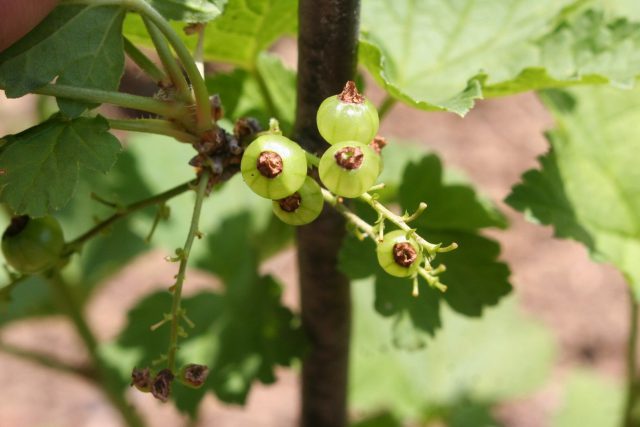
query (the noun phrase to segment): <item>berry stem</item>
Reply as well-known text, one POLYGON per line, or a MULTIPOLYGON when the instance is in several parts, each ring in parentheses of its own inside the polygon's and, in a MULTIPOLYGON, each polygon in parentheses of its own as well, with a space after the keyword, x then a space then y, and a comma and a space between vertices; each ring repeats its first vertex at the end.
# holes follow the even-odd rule
POLYGON ((100 356, 98 349, 99 345, 95 336, 88 325, 80 308, 80 306, 69 286, 57 270, 54 270, 46 277, 57 295, 61 305, 72 322, 78 334, 82 340, 90 356, 92 362, 100 380, 97 383, 102 389, 114 406, 118 410, 128 426, 133 427, 141 427, 145 424, 132 407, 125 399, 118 384, 114 381, 114 377, 100 356))
POLYGON ((164 87, 168 85, 170 81, 166 74, 150 59, 140 50, 126 37, 124 39, 124 48, 126 53, 131 60, 160 86, 164 87))
POLYGON ((305 150, 306 160, 307 158, 307 163, 316 167, 319 167, 320 159, 319 157, 305 150))
MULTIPOLYGON (((361 232, 376 242, 380 242, 380 236, 378 235, 376 227, 371 225, 361 218, 342 203, 329 191, 323 188, 321 191, 326 202, 332 206, 361 232)), ((425 279, 430 286, 443 292, 447 290, 447 286, 441 283, 437 275, 446 270, 443 264, 434 269, 429 264, 425 258, 425 267, 418 268, 418 274, 425 279)), ((414 233, 413 236, 417 240, 421 237, 414 233)))
POLYGON ((371 238, 372 240, 377 241, 377 235, 373 226, 369 224, 349 209, 343 204, 338 201, 337 197, 327 190, 321 187, 322 194, 326 202, 332 206, 361 231, 371 238))
POLYGON ((251 72, 254 78, 258 84, 259 90, 262 97, 265 102, 266 109, 267 114, 272 117, 279 115, 274 101, 270 91, 269 90, 266 82, 262 74, 258 68, 254 66, 251 72))
MULTIPOLYGON (((371 206, 376 211, 386 219, 393 223, 399 228, 409 233, 412 229, 403 219, 402 217, 395 214, 388 209, 368 193, 363 193, 359 198, 371 206)), ((439 245, 433 244, 427 241, 419 235, 415 234, 416 241, 425 249, 430 256, 434 256, 438 252, 447 252, 456 249, 458 244, 454 243, 442 249, 439 245)))
POLYGON ((195 203, 189 231, 183 248, 181 252, 179 269, 173 289, 173 298, 171 314, 170 341, 167 356, 167 367, 173 374, 176 370, 176 354, 178 347, 178 342, 180 327, 180 321, 183 317, 183 312, 181 306, 181 296, 189 257, 193 242, 196 236, 199 235, 198 226, 203 202, 206 195, 209 178, 209 173, 207 169, 204 169, 199 179, 197 190, 195 203))

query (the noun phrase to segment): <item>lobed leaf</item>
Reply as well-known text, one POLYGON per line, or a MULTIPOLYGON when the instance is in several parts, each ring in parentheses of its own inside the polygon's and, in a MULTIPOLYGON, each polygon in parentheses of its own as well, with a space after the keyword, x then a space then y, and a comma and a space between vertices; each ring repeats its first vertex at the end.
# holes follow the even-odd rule
MULTIPOLYGON (((9 98, 19 97, 54 80, 60 84, 72 85, 76 87, 109 90, 117 90, 124 68, 124 58, 122 34, 122 24, 126 10, 117 6, 99 6, 69 5, 61 4, 29 33, 9 48, 0 54, 0 88, 4 89, 9 98)), ((63 113, 72 117, 80 115, 89 105, 75 101, 59 99, 58 104, 63 113)))
POLYGON ((569 373, 561 405, 553 417, 550 426, 555 427, 570 427, 578 425, 582 427, 613 427, 621 424, 625 398, 622 388, 609 382, 607 378, 602 377, 593 372, 579 369, 569 373))
POLYGON ((266 129, 270 118, 275 117, 279 120, 281 129, 285 134, 291 131, 293 125, 295 108, 295 89, 296 73, 286 68, 276 56, 263 52, 257 58, 255 73, 239 69, 229 73, 220 73, 206 78, 207 87, 210 93, 216 93, 220 95, 226 117, 233 120, 243 117, 255 117, 266 129))
POLYGON ((580 2, 569 0, 458 0, 443 2, 432 0, 416 2, 412 0, 371 0, 363 4, 361 32, 360 60, 390 95, 416 108, 428 110, 447 110, 463 115, 473 107, 476 99, 509 94, 527 90, 581 84, 606 83, 629 86, 635 76, 640 75, 640 25, 621 19, 610 19, 598 11, 575 12, 580 2))
POLYGON ((426 347, 408 351, 391 346, 389 342, 397 337, 397 332, 383 319, 370 310, 370 303, 375 299, 370 280, 355 282, 353 288, 355 305, 354 310, 353 344, 351 354, 350 400, 354 410, 359 412, 390 408, 392 414, 406 421, 428 419, 433 422, 439 421, 444 425, 453 425, 471 413, 482 419, 482 406, 489 406, 504 399, 521 395, 540 385, 546 377, 552 364, 554 347, 552 338, 548 331, 525 317, 519 310, 514 298, 506 298, 498 306, 489 308, 482 317, 465 317, 446 307, 440 309, 441 322, 446 325, 426 347))
POLYGON ((526 213, 540 223, 554 226, 555 236, 574 239, 584 244, 596 259, 610 262, 624 274, 636 296, 640 299, 640 266, 636 261, 640 255, 640 172, 637 166, 637 153, 640 148, 640 137, 636 124, 640 118, 640 91, 624 92, 606 88, 571 90, 568 97, 543 96, 557 120, 557 127, 547 134, 552 149, 540 159, 541 168, 524 173, 522 182, 514 187, 506 202, 516 209, 526 213), (573 99, 573 107, 567 103, 567 99, 573 99))
POLYGON ((0 175, 0 201, 8 204, 15 214, 27 214, 34 217, 42 216, 61 208, 70 200, 76 187, 80 169, 84 168, 99 172, 106 173, 114 164, 121 147, 117 139, 108 132, 108 122, 103 117, 66 119, 56 114, 46 121, 19 134, 7 136, 4 145, 0 146, 0 168, 5 172, 0 175))

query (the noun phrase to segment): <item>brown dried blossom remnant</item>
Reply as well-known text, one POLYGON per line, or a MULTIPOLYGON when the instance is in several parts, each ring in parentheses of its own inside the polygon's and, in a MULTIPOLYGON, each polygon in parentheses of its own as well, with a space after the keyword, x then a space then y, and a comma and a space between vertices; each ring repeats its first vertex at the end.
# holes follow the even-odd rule
POLYGON ((169 369, 162 369, 156 376, 153 380, 151 387, 151 392, 154 397, 163 402, 165 402, 169 399, 171 392, 171 384, 174 378, 174 376, 169 369))
POLYGON ((282 199, 278 202, 281 209, 286 212, 291 213, 296 211, 300 206, 302 202, 302 198, 298 192, 297 192, 287 197, 282 199))
POLYGON ((149 392, 151 387, 151 379, 150 372, 149 368, 133 368, 131 375, 131 386, 135 386, 139 391, 145 392, 149 392))
POLYGON ((0 168, 0 176, 3 176, 7 174, 7 173, 6 169, 2 168, 0 168))
POLYGON ((376 135, 369 145, 377 154, 381 154, 382 150, 387 144, 387 142, 385 138, 379 135, 376 135))
POLYGON ((257 169, 264 177, 269 178, 274 178, 281 174, 283 169, 283 163, 282 159, 279 154, 271 151, 262 151, 257 160, 256 165, 257 169))
POLYGON ((234 126, 233 133, 237 140, 243 142, 244 140, 249 138, 263 130, 258 120, 252 117, 245 117, 237 120, 234 126))
POLYGON ((409 267, 414 263, 417 258, 417 251, 410 243, 406 242, 396 243, 393 247, 393 255, 395 262, 399 265, 403 267, 409 267))
POLYGON ((219 95, 220 94, 214 94, 214 95, 210 97, 210 103, 212 111, 212 116, 213 120, 217 122, 218 121, 223 118, 224 114, 221 99, 219 95))
POLYGON ((12 217, 10 224, 7 228, 3 234, 3 238, 5 237, 9 237, 17 235, 25 228, 30 220, 30 217, 26 215, 21 215, 23 216, 18 216, 12 217))
POLYGON ((351 81, 347 81, 343 90, 338 96, 341 101, 347 103, 357 104, 361 104, 365 102, 365 97, 358 92, 355 82, 350 80, 351 81))
POLYGON ((181 376, 183 381, 188 385, 194 388, 200 388, 205 382, 209 374, 209 369, 206 365, 193 364, 189 364, 184 367, 181 371, 181 376))
POLYGON ((357 169, 361 167, 364 160, 364 154, 360 148, 352 146, 347 146, 337 151, 334 157, 337 164, 343 168, 348 170, 352 170, 357 169))
POLYGON ((196 22, 197 23, 191 23, 184 27, 183 30, 186 35, 191 35, 196 34, 200 32, 204 29, 205 25, 204 23, 200 23, 196 22))

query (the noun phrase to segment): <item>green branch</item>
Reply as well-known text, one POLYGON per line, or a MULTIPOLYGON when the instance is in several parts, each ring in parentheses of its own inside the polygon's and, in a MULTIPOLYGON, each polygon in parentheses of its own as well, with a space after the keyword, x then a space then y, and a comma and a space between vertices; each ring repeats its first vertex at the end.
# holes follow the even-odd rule
POLYGON ((158 119, 108 119, 110 128, 114 129, 163 135, 171 137, 179 141, 187 143, 195 143, 199 141, 197 137, 187 132, 180 127, 170 121, 158 119))
POLYGON ((209 173, 205 168, 199 181, 191 223, 187 238, 180 254, 180 263, 176 281, 172 288, 173 292, 173 298, 171 314, 171 327, 169 347, 167 355, 167 359, 168 369, 175 374, 176 353, 178 348, 178 340, 180 333, 180 320, 185 316, 181 307, 181 298, 182 290, 186 274, 186 270, 190 253, 194 239, 199 233, 198 226, 203 202, 206 195, 209 178, 209 173))
POLYGON ((123 208, 95 226, 80 236, 66 244, 63 253, 64 256, 68 256, 81 249, 85 242, 98 235, 114 223, 137 211, 147 207, 162 203, 178 195, 183 193, 192 188, 194 181, 189 181, 157 195, 134 203, 123 208))
POLYGON ((0 301, 5 300, 9 300, 13 291, 22 281, 26 280, 30 276, 23 274, 12 277, 13 273, 10 273, 10 282, 6 285, 0 288, 0 301))
POLYGON ((145 424, 135 411, 125 399, 123 393, 111 372, 100 356, 98 350, 98 343, 93 333, 87 324, 73 293, 58 271, 52 271, 47 278, 52 287, 56 293, 60 302, 74 326, 89 353, 90 357, 100 379, 97 383, 103 390, 112 403, 119 411, 129 427, 141 427, 145 424))
POLYGON ((99 104, 105 103, 152 113, 170 118, 181 119, 187 115, 187 110, 184 104, 175 102, 162 101, 146 97, 123 93, 95 89, 83 88, 57 84, 49 84, 30 92, 36 94, 52 96, 99 104))
POLYGON ((126 36, 124 39, 124 47, 125 51, 131 60, 142 70, 150 76, 159 86, 164 87, 168 85, 170 81, 164 72, 150 59, 132 43, 126 36))
POLYGON ((172 52, 162 34, 156 26, 148 18, 142 17, 148 33, 149 34, 161 61, 164 67, 175 87, 179 99, 185 102, 192 102, 191 90, 183 74, 183 70, 174 57, 172 52))
POLYGON ((626 396, 624 410, 623 427, 636 427, 638 424, 634 413, 634 409, 637 403, 639 389, 638 385, 636 361, 637 360, 638 330, 638 303, 636 303, 633 293, 630 289, 628 293, 629 307, 629 327, 627 347, 626 370, 626 396))
POLYGON ((56 359, 45 354, 44 354, 19 347, 8 343, 0 342, 0 352, 34 363, 38 365, 64 373, 77 375, 95 383, 97 379, 96 374, 93 370, 87 367, 78 367, 56 359))

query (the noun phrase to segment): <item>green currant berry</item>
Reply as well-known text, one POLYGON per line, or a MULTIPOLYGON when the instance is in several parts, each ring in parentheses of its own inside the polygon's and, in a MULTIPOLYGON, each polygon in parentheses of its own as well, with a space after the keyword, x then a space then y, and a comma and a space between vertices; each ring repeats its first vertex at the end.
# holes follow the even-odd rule
POLYGON ((380 156, 373 151, 369 146, 355 141, 346 141, 334 145, 325 151, 319 163, 319 175, 322 182, 330 191, 337 195, 350 198, 358 197, 368 190, 375 182, 380 172, 380 156))
POLYGON ((319 107, 316 118, 319 132, 324 139, 331 144, 346 141, 357 141, 367 145, 375 136, 379 127, 379 119, 377 111, 371 102, 359 93, 356 88, 354 82, 349 81, 341 94, 326 98, 319 107))
POLYGON ((287 197, 273 202, 273 211, 277 217, 287 224, 294 225, 301 225, 310 223, 318 217, 322 210, 324 201, 320 187, 314 179, 307 177, 301 188, 291 195, 287 197))
POLYGON ((18 271, 28 274, 39 273, 55 265, 60 258, 64 245, 63 232, 60 225, 56 219, 49 216, 41 218, 31 218, 27 216, 13 217, 11 223, 2 236, 2 251, 7 263, 18 271))
POLYGON ((385 234, 382 241, 377 245, 377 255, 378 261, 382 268, 389 274, 398 277, 408 277, 414 275, 417 271, 423 259, 420 246, 414 238, 407 238, 407 232, 402 230, 396 230, 385 234))
POLYGON ((304 150, 297 144, 284 136, 273 134, 266 134, 257 138, 248 146, 243 155, 241 163, 241 172, 244 180, 253 192, 263 197, 275 200, 283 198, 297 191, 302 185, 307 175, 307 164, 304 150))

